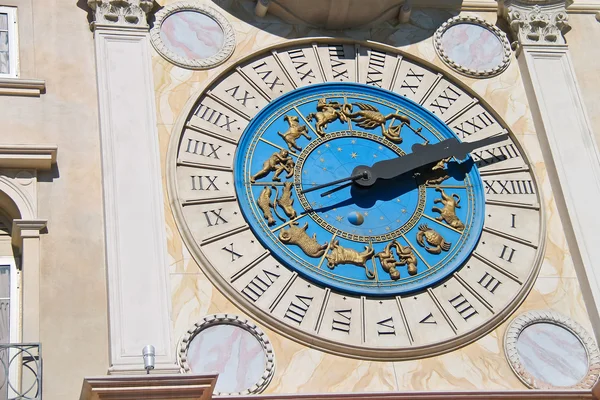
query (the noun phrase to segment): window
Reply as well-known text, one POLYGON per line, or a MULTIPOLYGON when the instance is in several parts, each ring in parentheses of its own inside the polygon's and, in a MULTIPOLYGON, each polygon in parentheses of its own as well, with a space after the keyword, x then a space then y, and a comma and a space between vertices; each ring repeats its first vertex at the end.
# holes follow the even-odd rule
POLYGON ((16 19, 16 8, 12 7, 0 7, 0 78, 16 78, 18 75, 18 59, 16 19))

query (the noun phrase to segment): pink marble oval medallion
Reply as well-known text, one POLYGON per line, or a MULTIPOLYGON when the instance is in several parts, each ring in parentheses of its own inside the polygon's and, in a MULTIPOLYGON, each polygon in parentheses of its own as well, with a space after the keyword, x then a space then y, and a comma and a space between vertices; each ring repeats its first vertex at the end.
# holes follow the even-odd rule
POLYGON ((551 385, 565 387, 576 385, 587 375, 589 366, 587 351, 582 343, 573 333, 558 325, 547 323, 536 323, 524 328, 517 340, 517 350, 521 363, 526 371, 536 379, 551 385))
POLYGON ((460 23, 450 27, 443 33, 441 41, 442 47, 448 58, 463 67, 477 71, 489 70, 501 65, 503 61, 504 53, 502 42, 494 33, 482 26, 469 23, 460 23))
POLYGON ((186 10, 174 13, 168 16, 161 25, 160 32, 160 36, 162 41, 169 50, 182 57, 189 59, 203 59, 208 58, 218 53, 224 45, 224 32, 220 25, 212 18, 202 13, 196 11, 186 10))
POLYGON ((265 371, 266 357, 262 345, 251 333, 244 329, 233 325, 222 324, 206 328, 197 334, 190 343, 187 354, 187 361, 193 373, 207 373, 218 372, 219 376, 214 390, 221 393, 235 393, 247 390, 257 383, 265 371))

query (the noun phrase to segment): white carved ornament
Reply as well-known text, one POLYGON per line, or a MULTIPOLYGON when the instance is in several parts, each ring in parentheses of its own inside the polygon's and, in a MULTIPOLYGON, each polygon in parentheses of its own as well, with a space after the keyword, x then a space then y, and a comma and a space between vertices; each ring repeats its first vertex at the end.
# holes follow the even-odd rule
POLYGON ((520 44, 565 44, 564 34, 570 29, 566 8, 569 2, 564 0, 537 2, 530 0, 503 0, 500 6, 503 14, 520 44))
POLYGON ((466 76, 478 78, 482 78, 491 77, 499 74, 505 70, 510 63, 511 55, 511 47, 505 33, 495 26, 476 16, 462 15, 451 18, 438 28, 433 36, 434 46, 440 59, 451 68, 466 76), (493 68, 484 70, 475 70, 462 65, 451 59, 445 50, 442 44, 442 39, 445 32, 450 28, 459 24, 470 24, 477 25, 492 32, 502 44, 503 52, 503 57, 500 63, 493 68))
POLYGON ((239 316, 230 314, 212 314, 206 316, 198 322, 184 334, 178 344, 177 361, 181 368, 181 373, 190 373, 191 369, 187 360, 187 354, 192 340, 202 331, 210 327, 218 325, 232 325, 245 330, 254 336, 261 345, 266 359, 265 369, 260 379, 253 386, 242 392, 232 393, 214 392, 214 395, 245 395, 261 393, 269 384, 275 372, 275 358, 272 346, 266 334, 257 326, 249 320, 239 316))
POLYGON ((236 44, 234 29, 226 18, 221 14, 212 8, 190 1, 183 1, 167 5, 155 14, 155 20, 154 25, 150 32, 151 41, 156 51, 166 59, 174 64, 183 68, 194 69, 208 69, 219 65, 226 61, 234 52, 236 44), (160 33, 163 22, 171 15, 181 11, 190 11, 202 13, 217 22, 224 34, 224 41, 220 50, 211 57, 199 59, 192 59, 180 56, 169 49, 162 40, 160 33))
POLYGON ((95 21, 95 25, 112 25, 124 27, 140 27, 144 28, 148 27, 147 20, 147 16, 154 4, 154 0, 88 0, 88 4, 94 12, 95 21))
POLYGON ((526 312, 518 316, 511 322, 506 331, 504 341, 505 355, 512 369, 520 380, 529 387, 535 389, 591 389, 599 378, 600 374, 600 352, 594 338, 578 323, 567 317, 551 310, 536 310, 526 312), (520 358, 517 348, 517 343, 519 336, 524 329, 536 323, 546 323, 559 326, 567 330, 578 338, 585 348, 588 356, 588 371, 585 377, 581 379, 578 383, 570 387, 558 387, 536 379, 531 373, 527 371, 520 358))

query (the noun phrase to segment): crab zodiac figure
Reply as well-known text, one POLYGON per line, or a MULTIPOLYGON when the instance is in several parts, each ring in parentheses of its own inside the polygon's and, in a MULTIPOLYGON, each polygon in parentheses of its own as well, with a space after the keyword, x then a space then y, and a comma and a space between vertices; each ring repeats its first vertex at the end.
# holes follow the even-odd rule
POLYGON ((382 131, 382 135, 394 143, 400 144, 403 140, 400 136, 400 131, 403 125, 410 125, 410 119, 406 116, 394 113, 384 116, 377 108, 372 105, 363 103, 354 103, 360 110, 352 113, 353 105, 351 104, 344 104, 342 110, 343 114, 348 118, 357 123, 360 128, 372 129, 380 126, 382 131), (385 126, 389 119, 396 119, 400 121, 401 125, 393 125, 393 121, 390 126, 387 130, 385 126))
POLYGON ((303 149, 296 144, 296 140, 300 138, 300 136, 304 136, 306 139, 311 140, 311 138, 307 132, 307 126, 298 124, 299 118, 296 116, 291 116, 285 115, 284 119, 289 125, 288 130, 284 133, 277 132, 279 136, 281 136, 286 143, 290 151, 301 150, 303 149))
POLYGON ((317 105, 317 113, 310 113, 307 117, 307 121, 311 122, 314 117, 316 120, 316 125, 315 129, 318 135, 325 136, 326 132, 324 130, 327 128, 328 124, 339 118, 341 122, 347 122, 348 120, 345 114, 340 109, 344 106, 336 101, 328 102, 326 98, 319 98, 317 105))
POLYGON ((426 224, 423 224, 418 227, 419 231, 417 234, 417 241, 420 246, 424 247, 426 251, 432 254, 439 254, 443 251, 449 251, 451 247, 451 243, 446 242, 442 235, 433 229, 428 227, 426 224), (428 247, 426 243, 428 244, 434 247, 428 247))
POLYGON ((273 178, 273 181, 280 181, 279 175, 285 170, 287 173, 286 178, 290 178, 293 174, 294 167, 295 165, 293 160, 289 154, 288 150, 283 149, 278 152, 273 153, 264 163, 262 169, 252 176, 250 180, 251 183, 255 183, 256 180, 267 176, 270 172, 275 171, 273 178))

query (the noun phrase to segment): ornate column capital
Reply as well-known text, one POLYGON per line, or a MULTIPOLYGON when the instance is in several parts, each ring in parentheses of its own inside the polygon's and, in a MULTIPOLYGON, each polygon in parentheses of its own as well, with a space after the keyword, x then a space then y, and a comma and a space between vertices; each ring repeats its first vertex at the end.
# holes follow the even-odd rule
POLYGON ((92 30, 99 26, 113 26, 117 28, 137 28, 148 29, 147 17, 154 4, 154 0, 87 0, 88 4, 93 11, 94 17, 94 21, 92 24, 92 30))
POLYGON ((565 44, 564 34, 570 30, 566 9, 572 2, 572 0, 499 0, 499 14, 506 19, 516 39, 520 45, 527 44, 534 44, 538 45, 551 44, 565 44))

